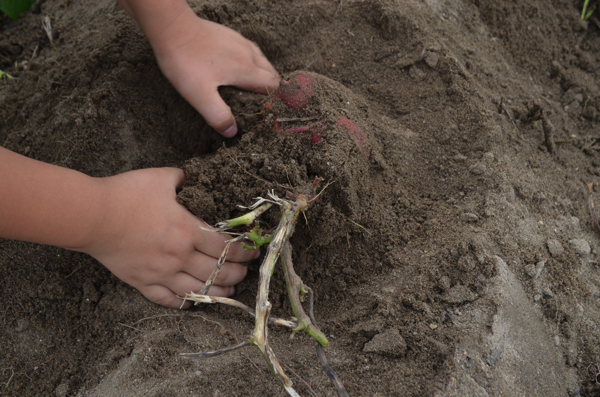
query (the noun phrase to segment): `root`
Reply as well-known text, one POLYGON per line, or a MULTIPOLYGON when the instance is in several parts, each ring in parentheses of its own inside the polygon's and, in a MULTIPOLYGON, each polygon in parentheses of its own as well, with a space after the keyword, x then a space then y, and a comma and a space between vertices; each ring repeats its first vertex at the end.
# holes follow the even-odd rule
POLYGON ((243 234, 239 236, 226 242, 226 245, 217 263, 215 268, 209 277, 206 281, 204 286, 199 295, 206 295, 209 289, 213 284, 226 260, 227 255, 229 251, 231 244, 235 242, 240 242, 247 238, 247 234, 243 234))
POLYGON ((191 353, 183 353, 179 355, 185 358, 196 359, 201 359, 214 357, 231 352, 250 345, 250 342, 245 341, 236 345, 232 346, 222 349, 214 351, 207 352, 191 353))
MULTIPOLYGON (((341 380, 337 374, 329 364, 326 358, 323 346, 317 343, 316 348, 316 353, 320 363, 324 371, 334 385, 338 393, 342 397, 350 397, 344 386, 341 380)), ((317 328, 316 320, 314 316, 314 295, 313 290, 307 287, 307 289, 309 296, 309 313, 310 319, 313 325, 317 328)))
MULTIPOLYGON (((240 302, 229 298, 218 297, 199 294, 189 293, 182 299, 196 302, 195 305, 198 305, 200 303, 205 303, 210 304, 219 303, 239 308, 243 310, 249 314, 253 317, 255 317, 255 312, 251 308, 240 302)), ((291 329, 295 329, 299 326, 297 321, 280 319, 281 318, 268 317, 268 324, 271 325, 283 326, 291 329)))

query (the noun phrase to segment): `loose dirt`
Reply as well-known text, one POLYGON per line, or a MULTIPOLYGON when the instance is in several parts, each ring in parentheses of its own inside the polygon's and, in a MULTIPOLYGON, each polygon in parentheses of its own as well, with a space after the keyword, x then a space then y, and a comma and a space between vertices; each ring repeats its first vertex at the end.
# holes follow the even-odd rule
MULTIPOLYGON (((273 95, 267 98, 225 87, 221 92, 235 112, 242 134, 234 140, 221 139, 164 79, 140 30, 113 1, 47 0, 17 21, 0 20, 0 68, 16 78, 0 82, 0 144, 17 153, 100 177, 145 167, 178 166, 186 169, 187 183, 177 199, 209 224, 242 214, 237 205, 248 205, 273 188, 278 195, 302 192, 317 176, 333 182, 298 224, 292 240, 295 270, 316 293, 315 316, 329 339, 328 358, 353 396, 547 396, 600 395, 594 376, 600 368, 600 240, 589 225, 587 182, 600 183, 600 32, 598 16, 580 21, 580 1, 397 1, 389 0, 257 2, 190 1, 198 15, 231 27, 257 43, 286 80, 309 75, 315 82, 313 95, 302 110, 291 110, 273 95), (547 152, 541 122, 530 117, 541 100, 555 129, 556 153, 547 152), (53 44, 40 25, 45 14, 52 18, 53 44)), ((249 337, 253 318, 233 308, 210 305, 183 312, 153 305, 89 256, 56 248, 0 239, 0 396, 284 396, 257 350, 248 348, 201 362, 182 359, 178 354, 224 348, 249 337)), ((290 339, 288 330, 271 327, 270 340, 300 394, 336 395, 316 359, 313 342, 303 334, 290 339)), ((283 278, 278 268, 272 282, 273 314, 287 318, 290 314, 283 278)), ((248 277, 237 287, 236 299, 254 305, 260 261, 250 264, 248 277)), ((277 224, 276 208, 262 217, 265 229, 277 224)))

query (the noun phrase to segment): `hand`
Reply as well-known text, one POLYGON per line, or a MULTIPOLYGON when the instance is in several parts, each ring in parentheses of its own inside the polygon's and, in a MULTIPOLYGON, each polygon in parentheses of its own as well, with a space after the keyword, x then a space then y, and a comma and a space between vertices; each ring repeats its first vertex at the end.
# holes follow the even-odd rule
MULTIPOLYGON (((175 200, 175 189, 184 183, 184 172, 176 168, 155 168, 128 172, 115 176, 97 179, 100 191, 106 198, 102 221, 87 244, 78 250, 88 253, 97 259, 119 278, 137 289, 150 300, 161 305, 178 308, 182 306, 181 297, 190 292, 199 292, 213 270, 229 236, 205 231, 199 228, 207 225, 195 217, 175 200)), ((238 244, 232 244, 227 259, 214 285, 209 290, 209 295, 230 296, 233 292, 233 286, 245 277, 248 269, 242 263, 252 260, 259 253, 245 250, 238 244)), ((189 307, 191 303, 187 301, 182 307, 189 307)))
POLYGON ((232 86, 262 94, 272 92, 279 86, 280 76, 255 44, 229 28, 197 17, 191 10, 183 10, 169 25, 161 24, 159 28, 151 23, 140 22, 146 33, 154 50, 160 68, 178 91, 206 120, 209 125, 226 137, 233 137, 237 131, 234 117, 231 110, 218 93, 218 86, 232 86))

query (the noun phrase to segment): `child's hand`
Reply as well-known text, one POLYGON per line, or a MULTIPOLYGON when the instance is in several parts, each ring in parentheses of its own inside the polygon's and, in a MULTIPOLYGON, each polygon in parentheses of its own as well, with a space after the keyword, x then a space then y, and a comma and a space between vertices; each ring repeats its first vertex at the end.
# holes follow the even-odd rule
MULTIPOLYGON (((184 182, 184 174, 182 170, 174 168, 157 168, 133 171, 111 177, 96 180, 106 201, 103 211, 103 220, 88 243, 78 250, 88 253, 98 260, 120 279, 136 288, 151 301, 170 307, 180 307, 183 301, 179 298, 192 291, 199 292, 215 266, 227 240, 231 236, 203 231, 200 226, 205 224, 194 216, 175 200, 175 189, 184 182)), ((252 260, 258 252, 243 250, 239 244, 232 244, 226 262, 209 294, 219 296, 230 296, 233 292, 233 286, 245 277, 247 270, 242 263, 252 260)), ((187 302, 183 307, 189 307, 191 303, 187 302)))
POLYGON ((153 43, 158 64, 165 75, 184 98, 201 113, 209 125, 226 137, 233 137, 237 131, 234 117, 229 107, 220 96, 217 90, 219 86, 233 86, 246 90, 264 94, 272 92, 278 87, 280 78, 275 70, 256 45, 227 27, 195 17, 190 26, 182 37, 181 32, 176 38, 167 42, 153 43))
POLYGON ((118 0, 125 10, 133 16, 143 29, 153 48, 160 68, 178 91, 194 108, 199 111, 209 124, 224 136, 233 137, 237 131, 234 117, 229 107, 221 98, 217 89, 221 86, 234 86, 242 89, 264 94, 274 91, 279 85, 280 76, 261 52, 257 46, 236 32, 224 26, 197 17, 185 0, 118 0))

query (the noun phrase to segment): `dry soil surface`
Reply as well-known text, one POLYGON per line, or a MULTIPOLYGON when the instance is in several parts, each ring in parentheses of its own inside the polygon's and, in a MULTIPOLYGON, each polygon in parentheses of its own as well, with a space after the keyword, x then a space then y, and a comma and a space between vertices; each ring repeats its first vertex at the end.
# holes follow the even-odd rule
MULTIPOLYGON (((600 240, 590 226, 587 183, 600 183, 600 28, 596 14, 587 22, 579 18, 582 2, 563 0, 406 0, 190 1, 197 14, 235 29, 258 44, 286 80, 300 71, 314 79, 314 95, 302 111, 287 110, 276 97, 266 98, 225 87, 222 93, 236 114, 243 133, 236 140, 222 140, 175 91, 160 73, 148 43, 132 20, 111 0, 46 0, 18 21, 0 20, 0 68, 15 78, 0 82, 0 145, 24 155, 100 177, 146 167, 181 166, 189 179, 178 199, 194 213, 211 223, 242 214, 239 208, 272 189, 280 196, 305 191, 317 176, 333 182, 308 210, 291 240, 296 271, 316 293, 315 316, 330 342, 326 355, 352 396, 547 396, 600 395, 595 376, 600 370, 600 240), (555 152, 548 149, 538 108, 541 103, 554 131, 555 152), (52 19, 52 44, 41 26, 45 15, 52 19)), ((213 305, 182 312, 152 304, 90 257, 56 248, 0 239, 0 396, 284 396, 257 350, 248 348, 204 361, 183 360, 178 354, 219 349, 247 339, 254 325, 251 317, 235 309, 213 305)), ((304 334, 290 340, 287 329, 271 328, 270 341, 301 395, 335 396, 335 392, 316 359, 313 342, 304 334)), ((290 317, 283 277, 278 269, 272 281, 271 302, 276 316, 290 317)), ((256 261, 237 290, 236 299, 254 306, 260 263, 256 261)), ((277 223, 278 211, 273 209, 262 220, 267 229, 277 223)))

